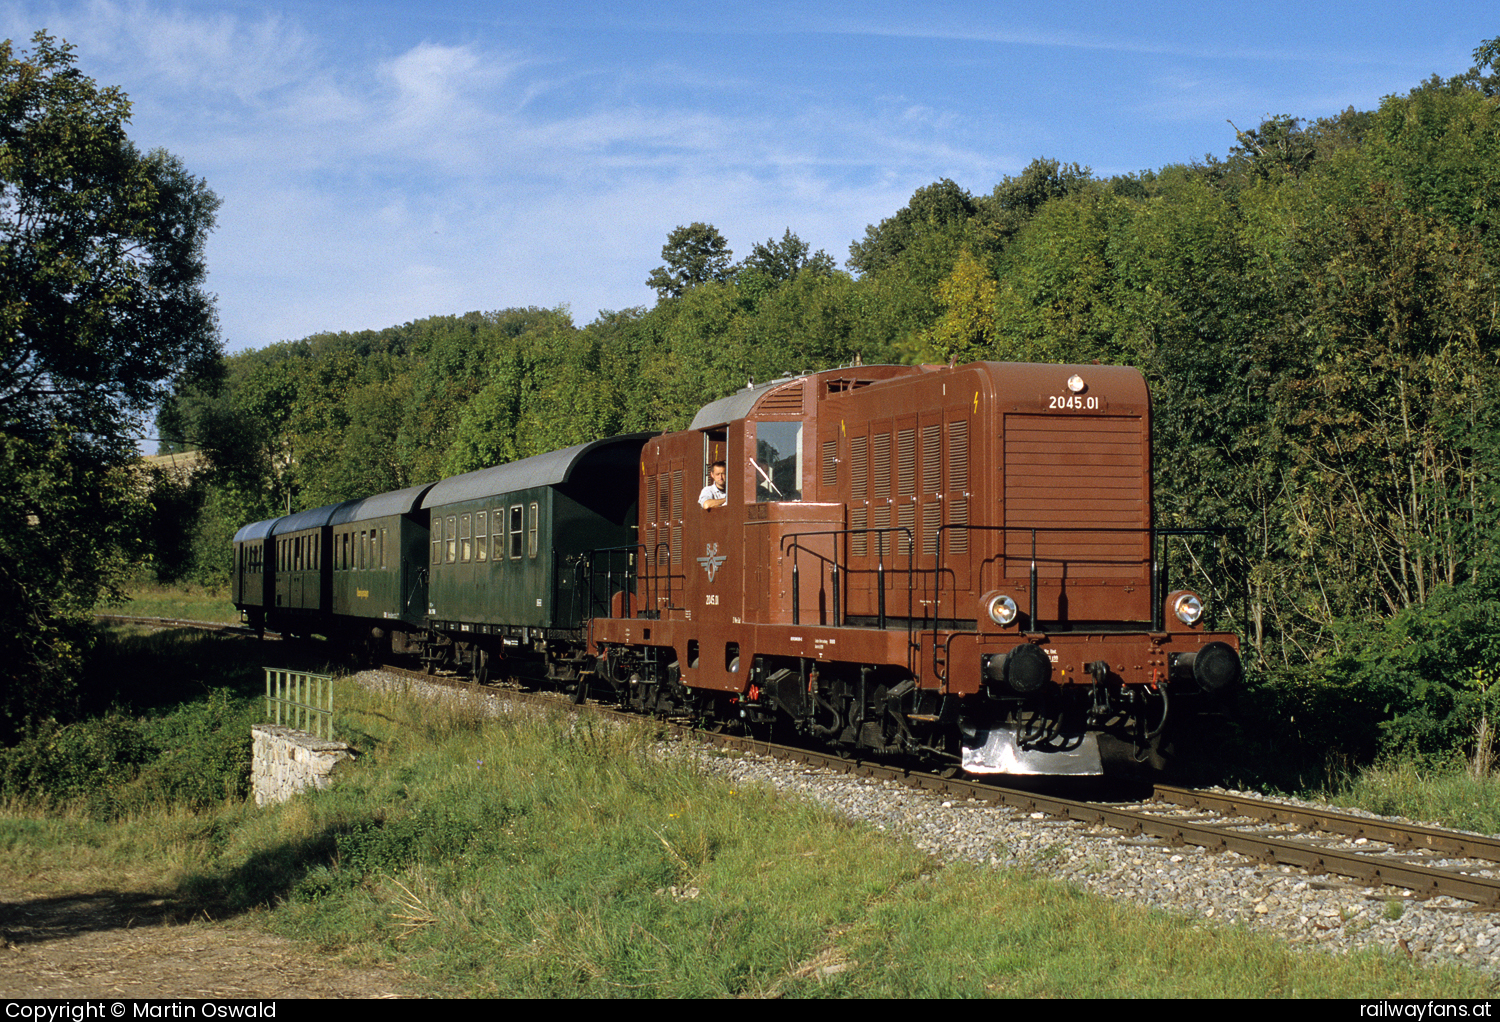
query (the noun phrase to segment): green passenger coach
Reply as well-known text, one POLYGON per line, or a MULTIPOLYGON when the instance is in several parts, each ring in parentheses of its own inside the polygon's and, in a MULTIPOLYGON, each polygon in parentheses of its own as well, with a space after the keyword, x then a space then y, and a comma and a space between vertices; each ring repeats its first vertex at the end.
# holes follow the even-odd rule
POLYGON ((273 629, 292 635, 310 635, 323 626, 331 607, 331 578, 327 569, 330 563, 330 517, 341 505, 326 505, 275 520, 270 529, 272 553, 275 569, 273 606, 268 610, 267 623, 273 629))
POLYGON ((430 483, 339 505, 332 516, 332 603, 335 616, 393 622, 386 627, 404 630, 424 628, 427 606, 427 576, 423 566, 427 543, 427 512, 421 508, 421 500, 434 485, 430 483))
POLYGON ((434 485, 420 502, 429 517, 428 546, 425 559, 429 574, 427 618, 429 630, 448 635, 456 642, 459 662, 472 661, 481 673, 488 657, 505 655, 506 647, 535 646, 562 635, 575 636, 587 613, 590 595, 580 591, 587 551, 634 544, 640 449, 650 434, 635 434, 597 441, 448 479, 434 485))

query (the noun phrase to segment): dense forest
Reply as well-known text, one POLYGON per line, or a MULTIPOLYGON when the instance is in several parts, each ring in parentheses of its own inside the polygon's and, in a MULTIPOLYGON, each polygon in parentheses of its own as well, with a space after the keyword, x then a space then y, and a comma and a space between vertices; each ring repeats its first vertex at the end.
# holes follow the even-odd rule
POLYGON ((1239 528, 1235 579, 1217 578, 1223 623, 1243 634, 1263 712, 1295 724, 1301 742, 1363 759, 1385 752, 1442 755, 1470 744, 1500 664, 1500 364, 1500 235, 1500 38, 1481 45, 1467 74, 1430 80, 1369 110, 1309 120, 1282 115, 1233 133, 1227 154, 1106 180, 1082 166, 1042 158, 980 195, 940 179, 852 244, 843 269, 789 231, 738 260, 716 228, 700 222, 673 230, 647 282, 660 296, 654 306, 607 313, 579 328, 565 309, 519 309, 438 316, 373 332, 322 334, 228 357, 218 380, 183 389, 160 409, 158 435, 209 454, 213 468, 186 486, 162 479, 154 495, 153 569, 165 578, 224 581, 232 531, 242 523, 431 480, 625 431, 683 428, 699 406, 757 379, 854 362, 1007 360, 1130 363, 1145 372, 1154 394, 1157 524, 1239 528))

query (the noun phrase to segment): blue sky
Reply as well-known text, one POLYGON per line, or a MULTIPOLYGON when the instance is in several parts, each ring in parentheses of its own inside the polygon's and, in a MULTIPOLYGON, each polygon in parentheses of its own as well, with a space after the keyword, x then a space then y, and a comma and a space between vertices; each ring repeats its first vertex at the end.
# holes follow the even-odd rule
POLYGON ((713 5, 627 0, 606 4, 472 2, 443 11, 428 2, 297 0, 288 2, 10 1, 0 11, 0 31, 24 47, 39 27, 73 43, 84 72, 131 95, 135 142, 176 152, 224 201, 208 259, 227 350, 257 347, 326 330, 378 328, 434 314, 567 304, 580 326, 604 310, 651 304, 646 281, 668 232, 681 223, 713 222, 739 256, 788 228, 841 263, 866 226, 896 212, 917 188, 945 176, 980 194, 1040 155, 1090 166, 1103 176, 1226 153, 1234 133, 1276 113, 1315 118, 1405 91, 1430 75, 1463 72, 1480 40, 1500 36, 1500 9, 1482 3, 1330 3, 1047 5, 1015 2, 713 5))

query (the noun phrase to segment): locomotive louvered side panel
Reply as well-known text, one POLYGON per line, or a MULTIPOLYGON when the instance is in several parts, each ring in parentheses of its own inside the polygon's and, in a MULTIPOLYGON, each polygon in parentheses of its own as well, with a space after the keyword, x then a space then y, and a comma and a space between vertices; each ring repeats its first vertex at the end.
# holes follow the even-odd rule
POLYGON ((1139 417, 1013 415, 1006 416, 1004 439, 1004 499, 1008 577, 1023 577, 1030 566, 1031 536, 1028 530, 1035 528, 1039 576, 1070 579, 1127 578, 1143 574, 1148 561, 1149 490, 1148 443, 1139 417))
POLYGON ((936 423, 922 427, 922 454, 921 459, 922 493, 927 494, 937 493, 941 488, 941 437, 942 427, 936 423))
POLYGON ((916 429, 903 429, 898 432, 897 470, 898 496, 908 496, 916 494, 916 429))

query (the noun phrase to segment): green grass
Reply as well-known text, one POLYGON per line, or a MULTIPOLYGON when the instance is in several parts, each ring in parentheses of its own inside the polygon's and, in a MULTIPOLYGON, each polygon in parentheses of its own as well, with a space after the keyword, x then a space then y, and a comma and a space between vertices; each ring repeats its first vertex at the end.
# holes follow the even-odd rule
POLYGON ((1408 762, 1370 767, 1308 796, 1385 815, 1399 816, 1487 834, 1500 834, 1500 777, 1476 778, 1459 762, 1444 766, 1425 766, 1408 762))
MULTIPOLYGON (((372 694, 344 679, 335 691, 340 731, 361 753, 334 788, 260 810, 239 797, 192 798, 168 789, 105 814, 84 794, 42 801, 16 792, 0 808, 0 871, 19 890, 52 876, 115 889, 127 884, 163 895, 178 919, 251 915, 282 934, 313 942, 356 963, 387 963, 403 971, 414 992, 455 996, 1224 997, 1489 997, 1497 986, 1473 972, 1424 968, 1373 952, 1343 957, 1293 950, 1280 940, 1100 899, 1026 873, 940 865, 902 842, 770 790, 731 786, 694 762, 660 762, 647 726, 620 728, 557 714, 487 718, 462 705, 437 706, 397 693, 372 694)), ((229 681, 256 673, 265 647, 182 640, 180 686, 215 663, 229 681)), ((151 719, 172 720, 183 747, 213 740, 214 728, 198 728, 214 695, 151 719)), ((131 654, 142 668, 167 651, 152 645, 131 654)))
POLYGON ((142 583, 128 588, 126 601, 101 608, 101 613, 214 622, 237 622, 241 619, 226 590, 188 585, 166 585, 150 583, 142 583))

